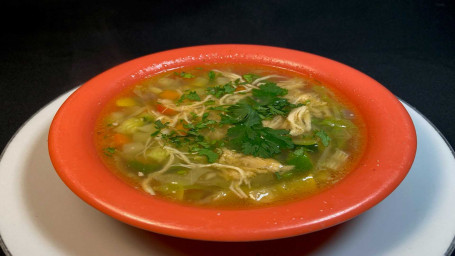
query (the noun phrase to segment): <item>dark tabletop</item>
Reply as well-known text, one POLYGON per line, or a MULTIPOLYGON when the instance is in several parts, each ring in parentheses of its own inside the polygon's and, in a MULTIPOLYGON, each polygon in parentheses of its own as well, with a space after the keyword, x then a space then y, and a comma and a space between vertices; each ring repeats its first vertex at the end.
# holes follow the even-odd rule
POLYGON ((38 1, 29 3, 13 1, 3 4, 1 49, 0 60, 0 118, 1 122, 0 145, 2 150, 19 127, 36 112, 57 97, 101 72, 125 61, 154 52, 186 46, 227 43, 257 44, 284 47, 309 52, 333 59, 358 69, 377 80, 401 99, 413 106, 431 121, 442 133, 451 145, 455 145, 455 131, 453 126, 455 115, 455 1, 444 0, 386 1, 213 1, 125 1, 121 3, 82 1, 38 1))

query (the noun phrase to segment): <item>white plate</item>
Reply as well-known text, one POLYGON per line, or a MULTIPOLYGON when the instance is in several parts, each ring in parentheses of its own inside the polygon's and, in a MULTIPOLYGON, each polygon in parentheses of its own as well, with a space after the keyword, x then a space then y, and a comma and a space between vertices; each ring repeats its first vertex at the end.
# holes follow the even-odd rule
POLYGON ((0 164, 0 231, 3 249, 7 255, 21 256, 38 255, 94 255, 98 256, 127 255, 131 256, 150 255, 298 255, 306 254, 315 255, 438 255, 448 254, 454 248, 450 246, 455 235, 455 162, 453 151, 436 129, 419 113, 405 104, 415 124, 418 138, 417 156, 410 173, 399 187, 381 203, 359 217, 338 226, 318 232, 291 238, 269 241, 245 243, 228 243, 196 241, 163 236, 131 227, 105 215, 91 207, 77 197, 64 185, 55 172, 49 159, 47 147, 47 137, 50 123, 56 111, 71 92, 69 92, 49 104, 29 120, 17 133, 4 151, 0 164))

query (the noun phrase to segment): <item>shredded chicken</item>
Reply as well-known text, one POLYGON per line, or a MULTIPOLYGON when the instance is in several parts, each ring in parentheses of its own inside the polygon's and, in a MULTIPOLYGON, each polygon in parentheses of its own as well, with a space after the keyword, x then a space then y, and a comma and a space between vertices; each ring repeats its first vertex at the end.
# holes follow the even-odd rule
POLYGON ((336 149, 334 153, 329 157, 327 161, 321 164, 321 167, 330 169, 335 170, 339 168, 344 164, 345 164, 348 159, 349 155, 349 154, 339 149, 336 149))
POLYGON ((319 96, 315 93, 300 93, 298 94, 289 94, 285 96, 291 103, 295 104, 302 103, 300 104, 305 104, 308 108, 311 114, 312 115, 319 118, 327 117, 332 116, 331 112, 326 101, 321 100, 319 96))
POLYGON ((290 131, 290 135, 295 136, 301 135, 302 134, 311 130, 311 116, 309 111, 308 110, 307 106, 302 106, 292 110, 289 114, 287 118, 287 120, 289 123, 291 129, 290 131))
POLYGON ((283 76, 277 75, 270 75, 263 77, 259 78, 252 82, 252 85, 256 85, 263 81, 264 81, 271 78, 283 78, 283 76))
POLYGON ((239 79, 239 81, 244 82, 244 79, 239 75, 231 72, 216 70, 218 69, 213 69, 212 71, 222 74, 223 76, 230 79, 231 81, 235 81, 235 80, 239 79))
POLYGON ((293 78, 285 81, 279 82, 277 84, 279 87, 287 89, 289 91, 288 95, 293 94, 295 95, 295 92, 299 93, 299 91, 308 85, 308 82, 298 78, 293 78))
MULTIPOLYGON (((239 153, 237 153, 228 149, 224 148, 221 156, 219 160, 220 163, 225 164, 237 166, 245 171, 246 178, 250 178, 260 173, 277 172, 281 172, 288 171, 294 168, 294 166, 289 166, 283 165, 275 159, 266 159, 258 157, 244 155, 239 153)), ((228 176, 234 179, 239 179, 239 173, 229 170, 224 170, 224 173, 228 176)))

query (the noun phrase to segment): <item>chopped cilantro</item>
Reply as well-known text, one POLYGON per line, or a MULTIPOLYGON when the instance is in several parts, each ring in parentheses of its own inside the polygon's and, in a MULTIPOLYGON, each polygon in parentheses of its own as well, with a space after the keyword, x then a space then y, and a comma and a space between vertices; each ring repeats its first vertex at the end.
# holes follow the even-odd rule
POLYGON ((251 83, 255 80, 260 77, 261 76, 259 76, 255 74, 244 74, 242 77, 244 78, 246 82, 251 83))
POLYGON ((248 126, 244 124, 239 124, 228 129, 227 138, 228 139, 227 143, 233 148, 240 151, 245 154, 265 158, 269 158, 281 152, 282 149, 290 149, 294 147, 291 139, 288 135, 290 131, 284 130, 277 130, 262 126, 261 124, 253 126, 248 126))
POLYGON ((228 94, 233 94, 231 93, 235 92, 235 88, 232 84, 232 82, 230 82, 224 85, 221 85, 213 87, 208 87, 206 90, 208 94, 213 95, 218 98, 220 98, 225 95, 228 94))
POLYGON ((109 157, 113 157, 111 156, 116 152, 116 148, 112 147, 108 147, 103 149, 105 155, 109 157))
POLYGON ((215 81, 216 75, 217 74, 213 71, 210 71, 208 72, 209 82, 211 82, 215 81))
POLYGON ((268 101, 272 98, 285 95, 289 92, 287 90, 280 87, 275 84, 277 83, 273 83, 267 82, 269 83, 261 84, 258 89, 253 89, 253 96, 261 101, 268 101))
POLYGON ((151 123, 153 120, 153 118, 149 116, 144 116, 141 118, 144 123, 151 123))
POLYGON ((161 121, 162 120, 158 120, 154 122, 155 124, 156 129, 160 130, 166 127, 167 127, 168 123, 163 124, 161 121))
POLYGON ((194 78, 194 75, 190 74, 192 73, 183 72, 177 73, 179 72, 175 72, 174 74, 183 78, 194 78))
POLYGON ((281 180, 282 178, 281 174, 278 172, 276 172, 274 173, 277 180, 281 180))
POLYGON ((190 91, 186 96, 187 99, 194 101, 199 101, 201 100, 198 94, 194 91, 190 91))
POLYGON ((331 138, 322 130, 320 130, 315 132, 315 135, 321 139, 322 144, 326 147, 329 145, 331 138))
POLYGON ((177 103, 179 104, 183 102, 186 99, 193 101, 199 101, 201 100, 200 96, 195 92, 197 91, 187 91, 178 99, 177 103))
POLYGON ((228 106, 227 112, 228 116, 230 119, 230 123, 244 123, 248 126, 257 125, 255 124, 260 124, 262 120, 258 112, 255 108, 256 103, 251 98, 247 98, 240 101, 236 104, 229 107, 228 106))
POLYGON ((264 119, 268 119, 272 118, 277 115, 287 116, 292 109, 302 105, 291 104, 287 99, 281 97, 288 93, 286 89, 281 88, 274 83, 270 83, 261 84, 258 89, 252 89, 253 97, 256 101, 260 107, 255 107, 264 119))
POLYGON ((219 157, 219 155, 213 151, 209 149, 203 148, 205 149, 199 149, 197 152, 198 154, 202 156, 206 156, 209 163, 213 163, 217 161, 219 157))

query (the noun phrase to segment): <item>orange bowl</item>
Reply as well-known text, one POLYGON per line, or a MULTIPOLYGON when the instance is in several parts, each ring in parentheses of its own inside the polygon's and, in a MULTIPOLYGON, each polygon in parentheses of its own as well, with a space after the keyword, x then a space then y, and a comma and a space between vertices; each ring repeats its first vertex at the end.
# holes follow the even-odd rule
POLYGON ((406 176, 414 160, 416 149, 416 133, 410 117, 405 109, 393 94, 373 79, 354 69, 332 60, 304 52, 281 48, 252 45, 207 45, 170 50, 141 57, 117 66, 95 77, 76 90, 59 109, 51 125, 48 142, 51 160, 58 174, 66 185, 83 200, 97 209, 119 220, 142 229, 178 237, 218 241, 245 241, 264 240, 294 236, 320 230, 346 221, 366 211, 388 196, 406 176), (274 66, 290 70, 310 76, 338 91, 351 103, 357 106, 366 126, 366 142, 365 151, 356 167, 342 181, 314 196, 284 204, 260 208, 227 210, 184 205, 162 200, 144 193, 128 185, 108 170, 99 157, 93 141, 95 122, 104 105, 125 88, 145 78, 165 71, 188 66, 207 64, 240 63, 274 66))

